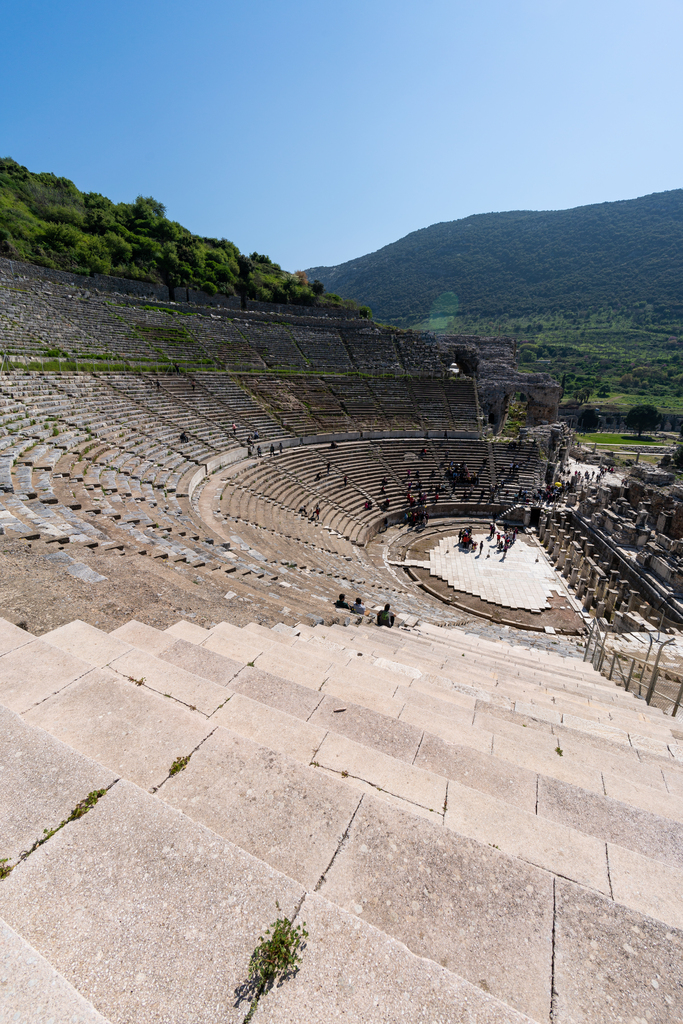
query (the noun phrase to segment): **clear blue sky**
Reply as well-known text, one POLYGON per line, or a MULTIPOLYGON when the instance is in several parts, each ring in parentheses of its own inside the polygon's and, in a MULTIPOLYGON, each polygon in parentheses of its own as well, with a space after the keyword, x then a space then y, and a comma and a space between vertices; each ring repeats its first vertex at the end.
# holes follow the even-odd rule
POLYGON ((118 202, 150 194, 166 204, 169 215, 197 233, 232 239, 244 252, 263 251, 290 270, 344 261, 374 250, 418 228, 472 214, 513 209, 558 209, 678 188, 683 184, 682 75, 683 4, 678 0, 423 0, 250 0, 197 0, 192 4, 163 0, 119 0, 114 4, 59 0, 6 0, 2 6, 3 56, 0 151, 36 171, 53 171, 118 202))

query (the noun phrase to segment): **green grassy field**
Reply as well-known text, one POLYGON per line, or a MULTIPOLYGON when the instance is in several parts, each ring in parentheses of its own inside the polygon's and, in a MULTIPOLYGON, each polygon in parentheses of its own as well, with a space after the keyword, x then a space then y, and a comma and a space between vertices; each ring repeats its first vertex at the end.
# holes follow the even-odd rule
POLYGON ((656 440, 646 435, 640 438, 635 435, 602 433, 577 434, 577 439, 584 443, 592 443, 617 445, 626 444, 630 445, 634 444, 651 445, 665 445, 673 442, 666 440, 656 440))

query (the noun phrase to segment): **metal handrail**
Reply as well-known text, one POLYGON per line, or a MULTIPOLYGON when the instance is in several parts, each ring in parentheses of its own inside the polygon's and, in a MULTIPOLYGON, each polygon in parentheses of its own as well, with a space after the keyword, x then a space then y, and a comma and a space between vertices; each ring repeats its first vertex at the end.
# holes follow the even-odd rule
POLYGON ((656 685, 659 677, 660 661, 664 647, 675 642, 675 637, 662 641, 650 633, 647 653, 643 661, 636 656, 628 657, 613 650, 608 670, 603 671, 606 655, 607 630, 603 634, 596 619, 591 626, 583 658, 584 662, 590 660, 594 668, 606 675, 609 680, 613 680, 615 668, 619 671, 625 691, 629 692, 633 682, 637 680, 639 684, 639 696, 641 688, 645 685, 645 676, 652 651, 653 645, 657 644, 657 652, 647 687, 647 692, 644 698, 647 704, 651 704, 654 697, 658 697, 669 702, 673 706, 670 717, 675 717, 683 701, 683 679, 675 699, 667 694, 656 691, 656 685), (625 673, 625 666, 628 666, 628 674, 625 673), (590 648, 594 644, 592 655, 590 648))
POLYGON ((646 703, 649 705, 654 694, 655 690, 655 686, 658 674, 660 657, 664 647, 675 642, 676 637, 674 637, 660 644, 653 669, 650 684, 646 698, 646 703))

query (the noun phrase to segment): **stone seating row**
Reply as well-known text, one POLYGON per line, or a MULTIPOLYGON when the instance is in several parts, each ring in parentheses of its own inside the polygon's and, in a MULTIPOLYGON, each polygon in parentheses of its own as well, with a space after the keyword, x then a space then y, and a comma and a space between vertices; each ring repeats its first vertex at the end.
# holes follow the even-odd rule
POLYGON ((235 324, 239 333, 244 339, 258 354, 264 366, 275 370, 288 368, 305 369, 307 364, 306 357, 296 342, 290 326, 282 323, 271 323, 260 321, 251 321, 247 318, 240 317, 239 322, 235 324))
POLYGON ((4 317, 17 328, 16 350, 40 349, 40 344, 51 347, 56 343, 70 354, 86 358, 101 355, 123 358, 140 365, 158 360, 157 350, 161 348, 164 358, 195 363, 203 358, 236 370, 283 366, 290 369, 312 365, 321 370, 426 374, 441 378, 444 370, 434 346, 415 334, 400 336, 371 324, 351 321, 321 322, 319 318, 293 315, 268 318, 258 313, 201 311, 195 305, 146 303, 124 297, 106 298, 72 284, 36 281, 28 276, 8 287, 3 285, 0 296, 4 317))
POLYGON ((348 415, 355 424, 362 424, 364 429, 388 430, 390 426, 390 421, 387 417, 383 408, 364 378, 348 376, 342 378, 337 375, 321 375, 322 380, 346 411, 348 415))
POLYGON ((203 372, 194 374, 193 378, 201 384, 211 396, 221 402, 221 405, 229 409, 237 422, 243 422, 251 434, 257 430, 262 439, 267 440, 287 434, 246 391, 239 387, 229 375, 219 373, 203 372))
POLYGON ((472 499, 487 502, 489 495, 488 445, 480 441, 431 439, 426 444, 418 439, 381 440, 370 442, 340 442, 333 449, 328 444, 289 448, 271 455, 267 447, 263 446, 264 458, 246 463, 227 478, 222 497, 224 512, 241 520, 265 521, 264 505, 275 503, 292 515, 305 505, 309 514, 319 505, 321 522, 351 540, 364 542, 369 525, 385 514, 382 504, 389 500, 388 513, 394 515, 408 508, 406 497, 408 484, 412 482, 415 497, 422 488, 428 493, 427 507, 433 510, 435 492, 440 491, 440 501, 472 499), (445 476, 445 466, 451 462, 466 462, 471 473, 480 473, 477 488, 463 482, 452 488, 445 476), (420 471, 420 484, 415 474, 420 471), (426 457, 419 457, 426 448, 426 457))
MULTIPOLYGON (((552 977, 552 936, 559 960, 566 937, 562 914, 571 907, 579 955, 572 964, 573 985, 556 996, 568 1021, 578 1013, 573 998, 595 1000, 593 966, 584 953, 596 920, 611 921, 620 940, 602 951, 606 977, 618 979, 622 945, 637 926, 670 951, 661 980, 664 992, 678 996, 670 974, 681 910, 676 893, 678 808, 651 764, 619 748, 619 759, 588 734, 563 739, 564 759, 552 750, 557 734, 482 712, 479 703, 515 715, 486 674, 486 646, 450 629, 448 640, 361 628, 266 630, 253 624, 240 630, 223 623, 208 632, 183 622, 163 633, 133 622, 108 635, 76 622, 38 640, 4 629, 5 646, 20 643, 0 658, 0 702, 19 702, 26 721, 49 731, 132 784, 156 789, 157 798, 295 879, 301 885, 406 944, 412 952, 449 966, 477 984, 485 973, 487 990, 537 1020, 547 1020, 562 971, 552 977), (626 784, 650 793, 656 814, 627 803, 626 784), (185 772, 169 779, 169 765, 181 752, 193 755, 185 772), (298 824, 303 793, 312 809, 304 844, 298 824), (621 791, 615 799, 596 780, 600 775, 621 791), (51 672, 26 672, 38 655, 51 672), (458 647, 470 651, 463 673, 458 647), (488 747, 477 747, 479 733, 488 735, 488 747)), ((561 659, 514 653, 505 658, 527 681, 530 661, 542 682, 593 694, 627 696, 593 681, 586 666, 572 673, 561 659)), ((17 908, 32 880, 20 865, 0 894, 0 911, 27 927, 17 908)), ((608 992, 622 1014, 634 991, 612 980, 608 992)), ((682 772, 672 757, 659 777, 680 786, 682 772)), ((595 1019, 595 1006, 584 1005, 585 1019, 595 1019)))
MULTIPOLYGON (((228 365, 229 345, 223 347, 221 355, 204 348, 203 335, 208 319, 195 312, 192 316, 170 316, 162 310, 136 307, 124 301, 115 304, 65 295, 58 300, 42 291, 32 300, 27 292, 24 297, 23 329, 43 339, 45 354, 54 351, 55 340, 67 356, 87 361, 99 357, 124 358, 139 367, 158 362, 157 347, 169 367, 178 363, 201 372, 202 363, 228 365), (48 338, 48 324, 52 332, 50 345, 48 338)), ((241 384, 258 395, 262 406, 273 411, 283 428, 300 434, 373 427, 377 424, 377 408, 381 408, 383 422, 394 427, 438 426, 477 429, 476 389, 470 380, 449 381, 444 384, 438 379, 428 385, 416 380, 413 388, 403 376, 390 380, 383 376, 367 383, 371 394, 370 419, 366 420, 356 398, 358 383, 354 378, 349 381, 355 420, 344 406, 345 385, 341 376, 332 388, 317 374, 304 374, 295 380, 270 374, 241 380, 241 384)), ((304 356, 293 337, 294 327, 238 319, 234 326, 228 318, 210 319, 213 331, 223 327, 244 340, 253 335, 253 345, 271 361, 261 364, 276 370, 280 362, 289 369, 318 368, 322 373, 331 369, 355 370, 340 336, 323 325, 303 327, 302 344, 310 356, 304 356), (286 339, 287 351, 280 352, 276 338, 286 339), (321 366, 315 364, 315 353, 320 352, 321 366)), ((443 368, 435 365, 431 368, 437 378, 442 377, 443 368)), ((14 300, 5 296, 5 304, 11 314, 14 300)))
MULTIPOLYGON (((4 975, 0 998, 0 1012, 14 1020, 58 1020, 94 1024, 136 1019, 154 1024, 170 1017, 178 1023, 244 1020, 249 997, 238 998, 248 978, 248 961, 260 935, 279 912, 305 922, 308 933, 300 974, 262 999, 257 1013, 266 1021, 326 1020, 341 1013, 358 1021, 370 1019, 380 1002, 385 1019, 415 1018, 428 1009, 440 1021, 467 1014, 468 1021, 513 1024, 530 1019, 455 974, 410 952, 405 945, 295 881, 213 829, 177 810, 171 801, 152 795, 3 708, 0 712, 0 734, 23 756, 12 772, 13 803, 4 819, 17 848, 28 848, 45 823, 63 822, 86 792, 100 791, 98 803, 83 819, 69 823, 13 871, 0 887, 0 949, 4 975), (65 904, 74 887, 80 888, 78 925, 64 919, 65 904), (180 972, 162 967, 173 951, 184 963, 180 972), (78 880, 78 860, 89 864, 87 887, 78 880), (341 966, 345 980, 341 987, 334 976, 341 966), (212 907, 211 924, 206 924, 206 906, 212 907), (212 952, 207 958, 207 930, 212 952), (144 875, 134 864, 145 864, 144 875)), ((311 818, 321 820, 328 807, 331 817, 308 860, 310 876, 321 856, 335 847, 334 827, 349 807, 348 799, 335 809, 334 782, 306 778, 311 818)), ((257 770, 261 749, 219 728, 215 751, 243 771, 246 757, 257 770)), ((298 766, 278 757, 276 768, 297 773, 298 766)), ((291 802, 292 794, 280 785, 280 792, 291 802)))

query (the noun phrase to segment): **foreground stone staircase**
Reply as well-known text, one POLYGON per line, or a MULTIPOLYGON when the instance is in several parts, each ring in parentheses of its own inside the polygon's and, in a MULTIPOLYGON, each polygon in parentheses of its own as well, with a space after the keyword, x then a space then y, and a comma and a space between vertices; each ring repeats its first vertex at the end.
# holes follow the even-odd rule
POLYGON ((78 620, 38 638, 0 619, 0 855, 13 870, 1 883, 0 1021, 241 1022, 250 1006, 239 994, 258 937, 280 913, 305 921, 310 934, 299 975, 263 997, 255 1021, 683 1021, 683 748, 672 731, 675 722, 621 691, 580 661, 424 624, 410 630, 381 630, 374 626, 199 626, 182 620, 163 632, 135 620, 108 634, 78 620), (47 829, 54 829, 92 791, 103 792, 96 805, 21 859, 47 829), (184 770, 170 774, 175 759, 190 757, 184 770))

